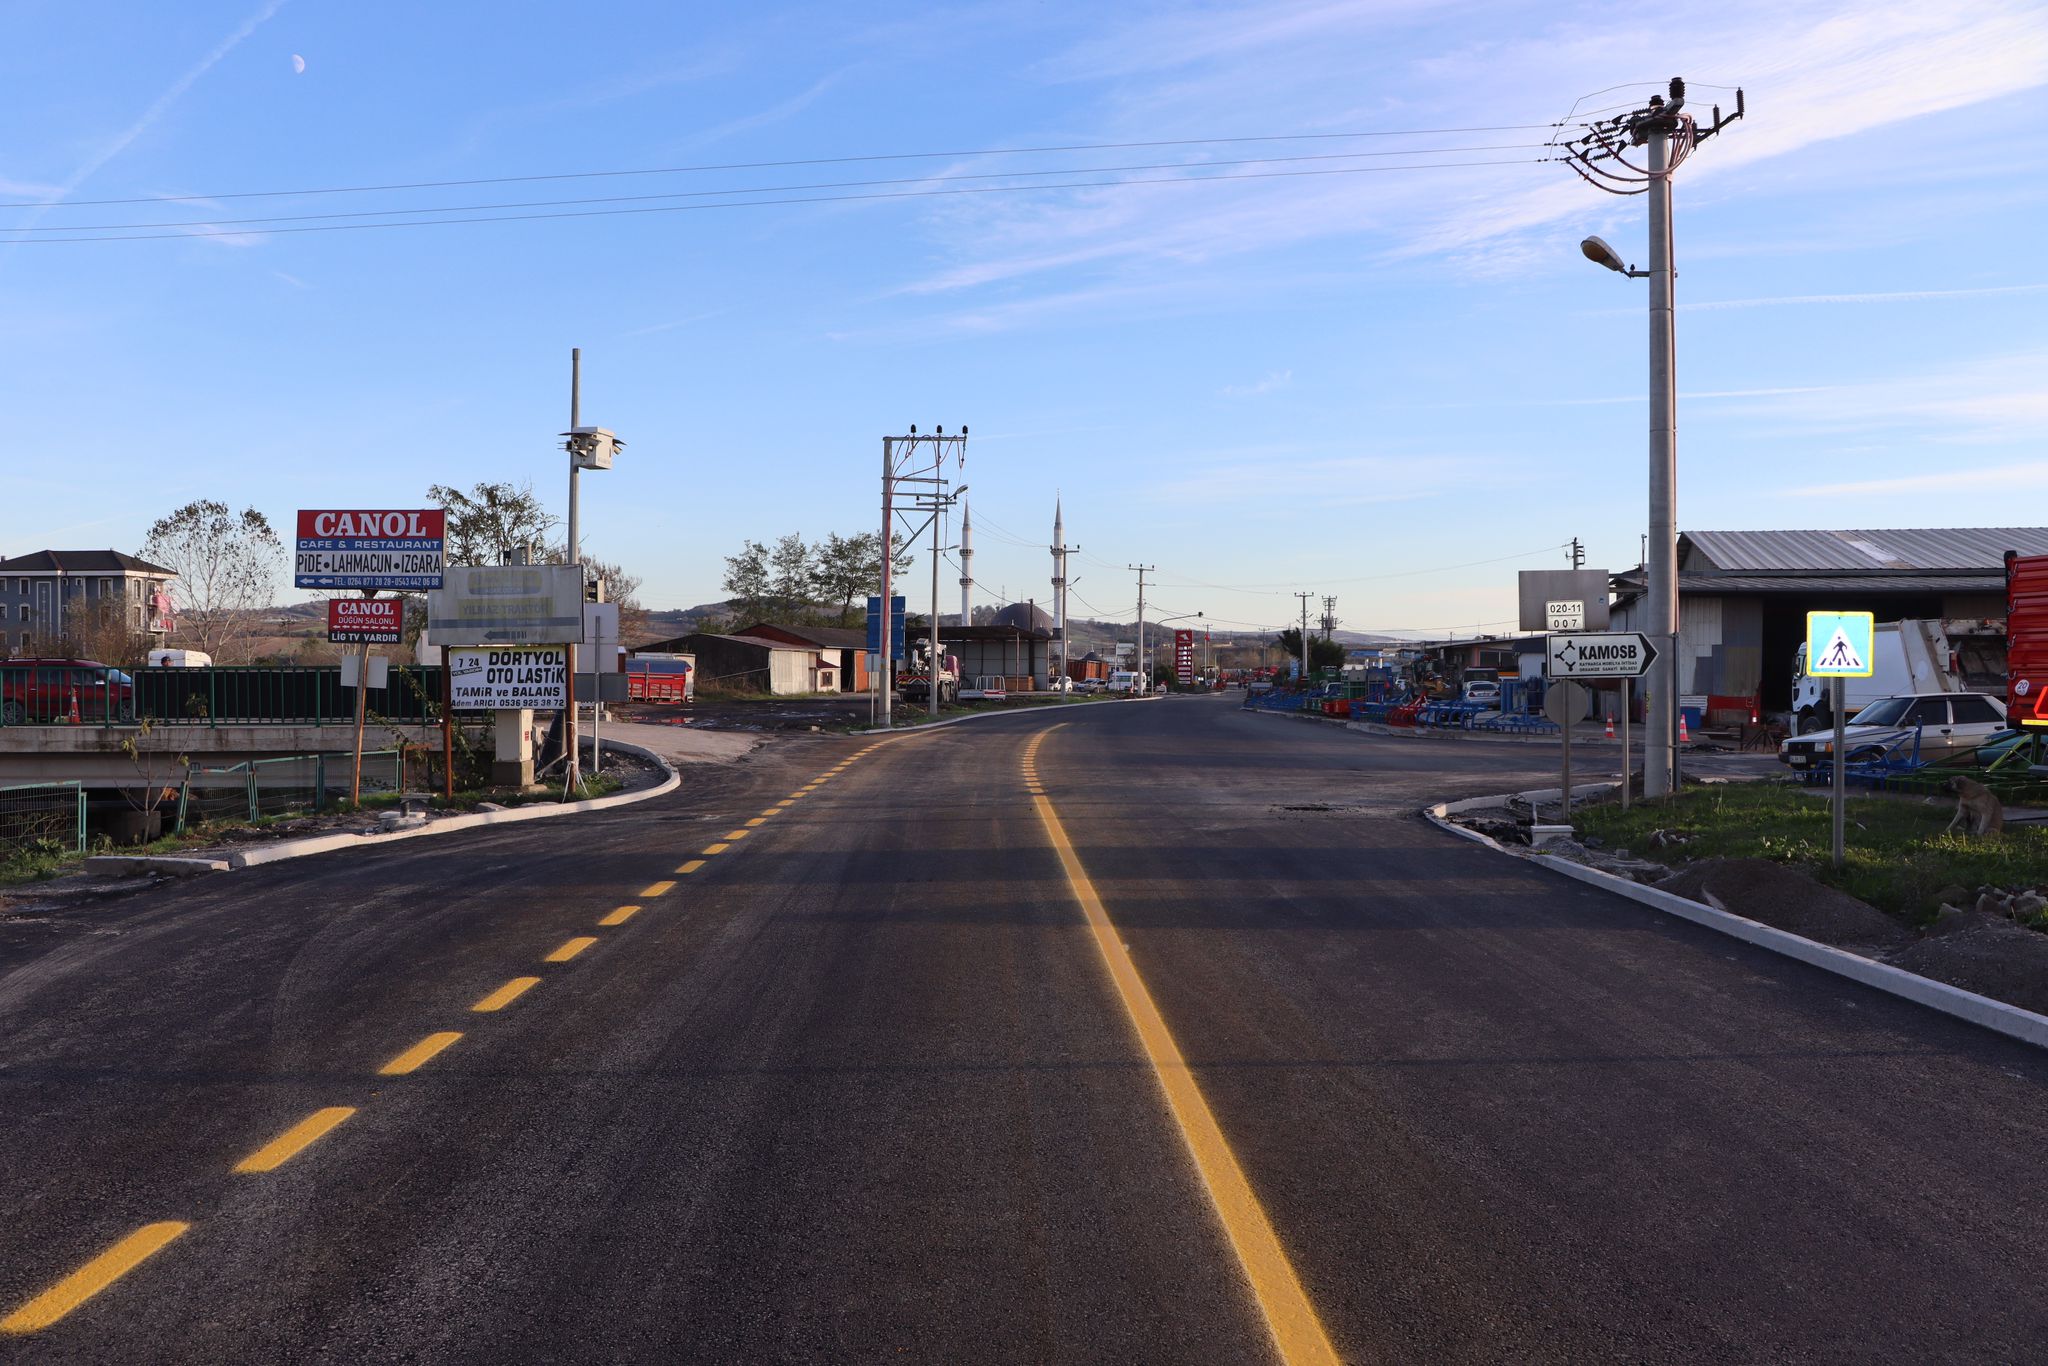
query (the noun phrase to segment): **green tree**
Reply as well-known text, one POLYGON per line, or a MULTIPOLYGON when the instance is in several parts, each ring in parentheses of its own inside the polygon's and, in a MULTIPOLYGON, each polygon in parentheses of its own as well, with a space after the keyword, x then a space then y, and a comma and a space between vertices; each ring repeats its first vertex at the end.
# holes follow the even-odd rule
POLYGON ((770 590, 769 553, 765 545, 757 541, 746 540, 739 555, 725 557, 726 569, 722 582, 735 616, 752 618, 762 614, 768 602, 770 590))
MULTIPOLYGON (((1341 667, 1346 657, 1345 647, 1337 642, 1311 634, 1309 641, 1310 657, 1309 664, 1310 670, 1341 667)), ((1301 634, 1299 628, 1289 627, 1278 634, 1273 643, 1290 659, 1299 661, 1301 653, 1301 634)))
POLYGON ((544 556, 559 522, 542 504, 529 484, 483 481, 468 492, 442 485, 431 485, 427 495, 447 512, 446 562, 451 565, 492 565, 505 563, 515 551, 532 550, 536 557, 544 556))
POLYGON ((225 503, 199 499, 158 520, 149 528, 140 556, 178 574, 168 587, 179 616, 178 636, 222 663, 243 662, 250 639, 262 625, 261 616, 272 604, 284 558, 282 543, 262 513, 252 507, 235 514, 225 503))
MULTIPOLYGON (((881 573, 880 535, 876 532, 865 532, 846 537, 830 534, 814 547, 813 587, 815 595, 827 604, 838 603, 836 625, 851 628, 864 617, 864 602, 860 611, 855 608, 856 600, 879 592, 881 573)), ((893 537, 896 572, 906 571, 912 561, 903 536, 893 537)))
POLYGON ((813 552, 798 533, 788 533, 779 538, 768 559, 769 581, 768 599, 774 616, 785 621, 794 621, 807 612, 812 600, 814 584, 813 552))

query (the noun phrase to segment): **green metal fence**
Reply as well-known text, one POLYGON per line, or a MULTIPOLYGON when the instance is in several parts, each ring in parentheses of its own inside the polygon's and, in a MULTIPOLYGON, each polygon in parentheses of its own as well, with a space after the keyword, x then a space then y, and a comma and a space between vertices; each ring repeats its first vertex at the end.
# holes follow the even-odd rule
MULTIPOLYGON (((144 717, 157 726, 286 725, 353 726, 356 692, 341 686, 339 666, 145 668, 126 671, 67 664, 0 664, 0 726, 74 724, 105 727, 129 725, 144 717)), ((443 684, 439 666, 392 666, 386 688, 369 690, 366 702, 370 716, 407 724, 439 719, 443 684)))
POLYGON ((0 857, 11 856, 38 847, 82 853, 86 843, 86 799, 80 782, 61 782, 0 787, 0 857))
MULTIPOLYGON (((181 786, 176 821, 178 832, 209 821, 250 821, 325 810, 348 797, 354 767, 351 753, 322 753, 252 761, 230 766, 189 769, 181 786)), ((365 797, 404 791, 404 751, 389 749, 364 753, 360 788, 365 797)))

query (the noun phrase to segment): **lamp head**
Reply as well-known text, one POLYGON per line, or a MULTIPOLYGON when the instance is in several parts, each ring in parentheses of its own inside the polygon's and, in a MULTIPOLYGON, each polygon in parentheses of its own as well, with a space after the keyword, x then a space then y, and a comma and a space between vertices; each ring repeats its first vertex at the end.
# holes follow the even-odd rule
POLYGON ((1624 274, 1628 273, 1627 265, 1611 246, 1598 236, 1589 236, 1581 242, 1581 253, 1588 259, 1611 270, 1624 274))

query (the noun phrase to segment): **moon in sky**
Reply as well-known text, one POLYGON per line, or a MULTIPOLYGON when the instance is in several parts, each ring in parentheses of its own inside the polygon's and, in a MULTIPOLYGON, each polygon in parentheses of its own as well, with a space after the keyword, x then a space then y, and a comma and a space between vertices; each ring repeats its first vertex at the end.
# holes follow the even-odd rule
POLYGON ((294 72, 298 74, 303 74, 306 69, 306 63, 303 57, 297 54, 292 54, 291 61, 294 72))

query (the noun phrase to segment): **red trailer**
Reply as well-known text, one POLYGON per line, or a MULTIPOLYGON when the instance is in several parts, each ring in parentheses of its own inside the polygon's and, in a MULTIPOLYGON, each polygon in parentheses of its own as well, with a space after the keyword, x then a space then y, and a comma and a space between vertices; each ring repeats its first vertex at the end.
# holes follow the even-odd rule
POLYGON ((2048 689, 2048 556, 2021 556, 2009 551, 2005 557, 2007 609, 2006 696, 2008 724, 2018 727, 2048 727, 2048 709, 2042 708, 2043 692, 2048 689))

